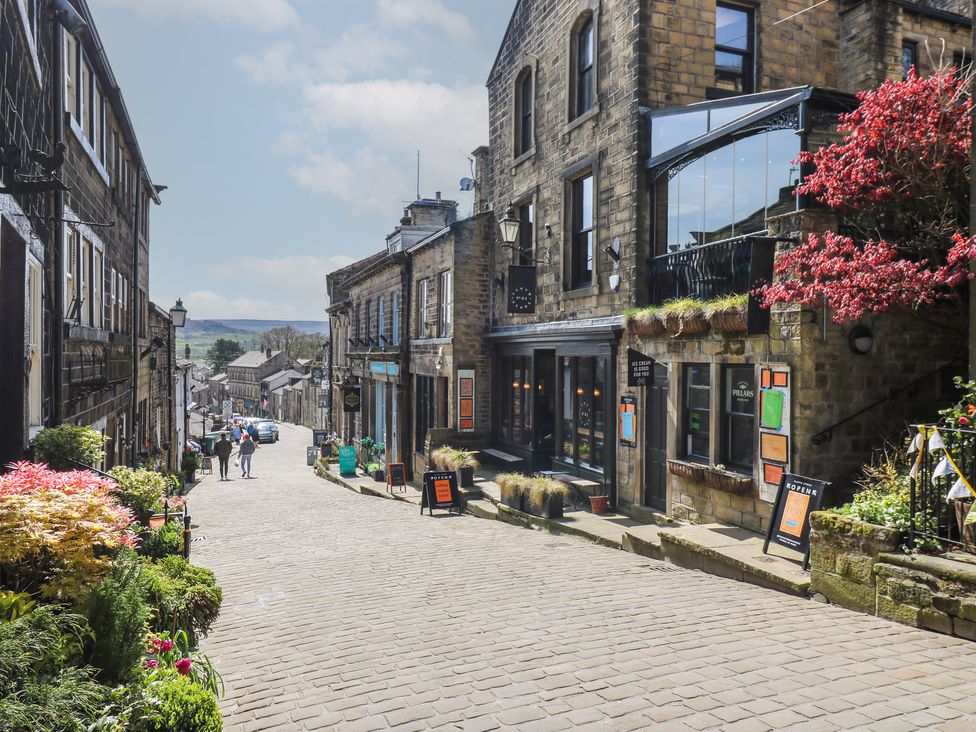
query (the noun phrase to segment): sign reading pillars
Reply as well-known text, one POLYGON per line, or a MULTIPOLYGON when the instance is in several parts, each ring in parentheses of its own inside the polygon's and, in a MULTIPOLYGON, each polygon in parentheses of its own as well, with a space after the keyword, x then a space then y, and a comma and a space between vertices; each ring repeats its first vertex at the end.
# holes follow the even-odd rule
POLYGON ((457 373, 458 383, 458 410, 457 415, 458 423, 457 432, 473 432, 475 428, 475 370, 459 369, 457 373))
POLYGON ((790 460, 790 400, 791 374, 788 366, 776 364, 762 366, 760 376, 760 455, 763 478, 760 487, 760 497, 767 501, 773 501, 783 476, 788 472, 790 460))

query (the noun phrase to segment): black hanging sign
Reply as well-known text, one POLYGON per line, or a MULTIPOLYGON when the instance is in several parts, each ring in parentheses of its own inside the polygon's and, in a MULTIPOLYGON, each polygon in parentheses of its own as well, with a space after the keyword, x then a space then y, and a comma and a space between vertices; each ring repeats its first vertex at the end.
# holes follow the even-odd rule
POLYGON ((509 265, 507 310, 508 314, 528 314, 535 313, 536 307, 536 283, 537 267, 532 265, 509 265))
POLYGON ((804 554, 804 570, 809 564, 809 514, 820 507, 828 482, 812 479, 797 475, 786 473, 782 477, 771 515, 769 528, 762 552, 767 553, 770 541, 800 552, 804 554))
POLYGON ((387 488, 390 493, 393 488, 402 488, 405 492, 406 488, 405 466, 403 462, 388 463, 387 470, 387 488))
POLYGON ((426 507, 431 515, 434 508, 450 510, 454 507, 459 515, 461 511, 461 501, 457 483, 457 474, 452 471, 429 471, 424 473, 424 480, 421 505, 421 514, 426 507))
POLYGON ((342 386, 342 391, 343 411, 347 413, 357 413, 360 411, 361 397, 361 387, 357 385, 353 386, 342 386))
POLYGON ((650 357, 633 349, 628 348, 628 386, 632 387, 639 386, 646 386, 653 381, 653 370, 654 360, 650 357))
POLYGON ((313 367, 311 370, 311 377, 313 381, 320 382, 324 377, 324 373, 322 367, 313 367))

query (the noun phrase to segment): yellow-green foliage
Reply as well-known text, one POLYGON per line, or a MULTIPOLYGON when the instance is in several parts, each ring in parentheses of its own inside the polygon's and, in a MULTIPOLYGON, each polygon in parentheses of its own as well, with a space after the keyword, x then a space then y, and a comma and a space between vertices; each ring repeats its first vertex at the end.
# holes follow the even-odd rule
POLYGON ((703 304, 703 308, 706 315, 729 310, 741 310, 748 306, 749 294, 741 294, 739 295, 728 295, 710 300, 703 304))
POLYGON ((569 493, 568 487, 563 483, 550 477, 536 477, 530 479, 527 486, 529 499, 534 503, 539 504, 549 501, 552 497, 559 496, 565 498, 569 493))

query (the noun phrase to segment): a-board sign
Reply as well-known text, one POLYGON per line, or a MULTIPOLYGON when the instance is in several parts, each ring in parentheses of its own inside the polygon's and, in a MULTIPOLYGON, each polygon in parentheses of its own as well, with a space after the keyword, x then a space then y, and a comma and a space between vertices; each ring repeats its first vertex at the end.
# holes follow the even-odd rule
POLYGON ((460 515, 461 511, 461 502, 457 484, 457 474, 452 471, 426 471, 424 475, 424 480, 421 504, 421 514, 426 507, 431 514, 434 508, 448 510, 455 508, 460 515))
POLYGON ((809 517, 811 512, 819 509, 825 490, 830 483, 793 474, 787 473, 782 477, 771 515, 769 530, 762 551, 767 552, 770 541, 800 552, 804 554, 804 569, 808 563, 809 545, 809 517))
POLYGON ((341 446, 338 451, 339 453, 339 467, 340 475, 346 477, 354 477, 356 473, 356 450, 355 446, 341 446))
POLYGON ((399 488, 406 489, 406 481, 405 466, 403 462, 388 463, 387 470, 387 483, 388 489, 399 488))
POLYGON ((322 443, 326 442, 328 438, 328 430, 322 429, 313 429, 312 445, 316 447, 320 447, 322 443))
POLYGON ((645 386, 653 381, 653 372, 654 360, 650 357, 633 349, 628 348, 628 386, 632 387, 637 386, 645 386))

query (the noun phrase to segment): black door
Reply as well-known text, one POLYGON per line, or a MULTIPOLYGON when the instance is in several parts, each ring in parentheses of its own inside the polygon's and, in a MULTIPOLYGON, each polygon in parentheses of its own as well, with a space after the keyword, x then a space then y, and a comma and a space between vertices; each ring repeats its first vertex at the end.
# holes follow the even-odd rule
POLYGON ((667 511, 667 489, 666 484, 668 385, 668 369, 662 364, 654 363, 654 381, 645 387, 647 404, 646 408, 645 473, 645 496, 644 503, 648 506, 663 511, 667 511))

